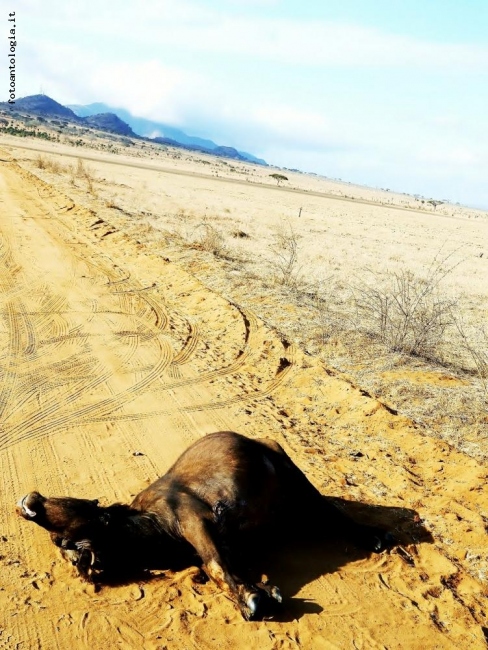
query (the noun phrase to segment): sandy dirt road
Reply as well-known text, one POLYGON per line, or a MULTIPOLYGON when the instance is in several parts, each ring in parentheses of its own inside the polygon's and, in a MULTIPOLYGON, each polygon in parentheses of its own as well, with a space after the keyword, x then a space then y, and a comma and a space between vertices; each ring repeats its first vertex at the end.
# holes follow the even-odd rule
POLYGON ((10 160, 0 152, 0 561, 0 648, 174 649, 383 648, 486 648, 486 470, 473 460, 426 436, 414 425, 322 367, 243 310, 206 288, 182 268, 155 256, 10 160), (94 590, 76 577, 71 567, 61 560, 44 531, 15 516, 15 500, 33 488, 45 494, 100 498, 103 502, 126 501, 166 470, 181 451, 200 436, 225 428, 255 437, 268 436, 278 440, 322 491, 349 500, 358 517, 390 526, 405 543, 393 552, 369 557, 343 544, 277 556, 272 578, 282 589, 287 601, 282 621, 245 623, 233 606, 213 585, 193 582, 194 569, 160 575, 144 582, 94 590))

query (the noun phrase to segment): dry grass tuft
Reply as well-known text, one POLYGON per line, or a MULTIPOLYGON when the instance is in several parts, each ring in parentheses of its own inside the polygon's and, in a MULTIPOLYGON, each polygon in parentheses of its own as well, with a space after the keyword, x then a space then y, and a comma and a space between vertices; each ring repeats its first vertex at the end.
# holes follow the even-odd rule
POLYGON ((225 257, 227 253, 228 249, 225 241, 225 237, 224 233, 213 225, 209 223, 207 219, 205 219, 197 226, 196 230, 200 232, 196 239, 196 246, 201 249, 212 254, 217 257, 225 257))
POLYGON ((57 161, 53 159, 45 157, 41 153, 36 157, 34 162, 37 168, 43 170, 58 174, 63 173, 64 169, 63 165, 57 161))
POLYGON ((37 168, 41 169, 45 169, 46 167, 46 158, 42 154, 38 154, 40 155, 37 155, 34 161, 35 164, 37 168))
POLYGON ((95 177, 92 171, 81 158, 78 157, 76 167, 74 170, 74 174, 76 178, 80 179, 84 179, 89 182, 95 181, 95 177))
POLYGON ((300 279, 300 270, 298 255, 298 244, 299 236, 295 231, 290 223, 282 224, 274 231, 274 241, 268 246, 273 255, 271 263, 276 276, 276 283, 290 287, 296 287, 300 279))

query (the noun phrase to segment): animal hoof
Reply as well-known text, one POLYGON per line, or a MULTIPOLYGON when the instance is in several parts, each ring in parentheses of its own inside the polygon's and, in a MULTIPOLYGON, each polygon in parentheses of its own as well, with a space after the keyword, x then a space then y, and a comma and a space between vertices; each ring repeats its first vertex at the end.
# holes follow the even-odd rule
POLYGON ((259 604, 261 599, 259 593, 253 593, 248 596, 247 601, 247 605, 249 612, 249 621, 255 618, 259 608, 259 604))
POLYGON ((272 618, 276 615, 280 608, 282 601, 282 596, 278 587, 274 586, 260 584, 251 592, 247 596, 245 600, 246 605, 241 609, 246 620, 260 620, 272 618))
POLYGON ((282 603, 282 596, 280 590, 277 586, 270 585, 266 583, 258 583, 258 588, 266 593, 267 596, 272 598, 278 602, 278 603, 282 603))

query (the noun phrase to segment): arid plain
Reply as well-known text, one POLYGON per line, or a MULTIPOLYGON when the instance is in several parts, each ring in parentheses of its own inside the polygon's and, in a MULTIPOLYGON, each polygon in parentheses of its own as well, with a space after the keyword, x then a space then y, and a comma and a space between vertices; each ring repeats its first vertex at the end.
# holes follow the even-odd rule
POLYGON ((152 146, 115 147, 99 136, 77 146, 1 136, 0 143, 1 328, 0 547, 0 648, 270 648, 364 649, 485 648, 488 633, 487 488, 488 433, 485 324, 488 305, 488 214, 480 211, 308 175, 152 146), (15 513, 15 501, 31 488, 46 494, 99 498, 102 502, 125 501, 166 470, 188 444, 211 431, 228 430, 278 440, 321 492, 336 497, 360 519, 390 527, 400 542, 392 551, 371 557, 340 543, 292 554, 278 549, 271 579, 282 587, 286 604, 281 619, 247 624, 214 585, 194 582, 195 569, 149 576, 143 581, 96 590, 80 581, 42 530, 21 520, 15 513), (435 335, 409 353, 372 324, 371 296, 386 295, 392 279, 409 279, 408 289, 429 286, 437 315, 435 335))

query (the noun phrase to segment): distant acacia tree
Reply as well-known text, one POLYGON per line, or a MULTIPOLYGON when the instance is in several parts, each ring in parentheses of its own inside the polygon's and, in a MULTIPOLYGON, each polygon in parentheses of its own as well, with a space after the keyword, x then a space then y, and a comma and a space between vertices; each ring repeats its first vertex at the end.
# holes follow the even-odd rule
POLYGON ((285 176, 281 174, 275 173, 271 174, 270 173, 270 177, 275 179, 276 180, 278 185, 283 181, 288 181, 288 178, 285 176))
POLYGON ((430 200, 427 202, 432 205, 434 209, 435 210, 438 205, 442 205, 444 201, 430 200))

